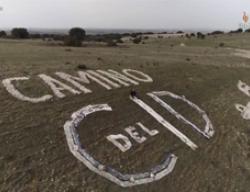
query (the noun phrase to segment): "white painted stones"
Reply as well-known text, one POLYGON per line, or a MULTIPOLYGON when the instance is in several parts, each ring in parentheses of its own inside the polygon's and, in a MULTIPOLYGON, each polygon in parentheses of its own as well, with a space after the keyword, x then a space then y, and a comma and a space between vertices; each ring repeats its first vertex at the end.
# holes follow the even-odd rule
POLYGON ((146 172, 135 174, 123 174, 112 168, 102 164, 98 161, 93 158, 83 147, 80 142, 78 132, 77 134, 77 129, 80 123, 89 115, 96 112, 101 111, 112 111, 112 109, 109 105, 105 104, 99 104, 97 105, 89 105, 84 107, 72 114, 71 119, 65 123, 64 128, 65 133, 68 145, 71 152, 74 156, 88 167, 89 169, 103 177, 123 187, 129 187, 138 185, 152 182, 160 179, 172 172, 177 161, 177 157, 173 154, 167 155, 163 163, 146 172))
POLYGON ((148 97, 149 96, 157 102, 164 108, 178 119, 186 124, 191 126, 193 129, 205 137, 209 139, 210 138, 214 135, 214 129, 212 124, 208 116, 204 110, 203 110, 198 106, 185 98, 185 96, 179 96, 173 93, 166 91, 162 91, 158 92, 148 93, 148 97), (183 116, 179 113, 172 107, 158 97, 168 96, 174 98, 174 99, 183 101, 183 102, 188 104, 191 108, 195 109, 201 116, 202 118, 205 122, 206 123, 203 131, 199 128, 193 123, 188 120, 183 116))
POLYGON ((178 130, 171 124, 166 120, 159 114, 148 105, 144 102, 136 97, 130 97, 130 99, 134 101, 136 103, 141 107, 153 117, 154 117, 156 121, 157 121, 161 124, 167 129, 169 130, 174 134, 181 140, 188 145, 191 149, 195 150, 195 149, 199 147, 195 144, 186 136, 178 130))
MULTIPOLYGON (((144 136, 140 136, 140 135, 138 132, 136 127, 134 126, 130 126, 124 129, 128 136, 124 135, 125 134, 110 135, 106 137, 106 138, 123 152, 125 152, 129 150, 132 146, 132 144, 131 139, 135 141, 140 144, 141 144, 147 140, 148 139, 144 136)), ((139 128, 150 136, 154 136, 158 134, 160 132, 157 130, 150 130, 144 126, 141 122, 136 123, 136 124, 139 128)))
MULTIPOLYGON (((78 136, 77 129, 80 123, 90 114, 100 111, 112 111, 112 108, 107 104, 101 104, 97 105, 89 105, 72 114, 71 120, 66 122, 64 126, 66 137, 71 153, 79 160, 86 165, 89 169, 111 181, 123 187, 129 187, 142 184, 153 182, 162 178, 172 172, 176 164, 177 158, 174 154, 167 154, 163 162, 146 172, 135 174, 123 174, 112 168, 102 164, 91 156, 82 146, 78 136)), ((203 136, 209 139, 214 135, 214 129, 211 122, 205 112, 193 103, 185 98, 166 91, 162 91, 160 92, 155 92, 146 94, 149 96, 172 114, 178 119, 191 126, 192 128, 203 136), (181 100, 186 103, 192 108, 196 109, 206 123, 205 127, 203 131, 176 111, 169 105, 160 99, 159 96, 169 96, 181 100)), ((138 129, 142 130, 150 136, 154 136, 160 133, 157 129, 151 130, 138 121, 135 126, 129 126, 124 129, 125 134, 113 134, 105 137, 122 152, 127 152, 132 146, 131 140, 135 140, 137 143, 141 144, 147 140, 147 137, 139 135, 138 129)), ((189 138, 172 125, 148 105, 140 99, 136 97, 130 97, 130 99, 147 112, 160 124, 175 135, 189 147, 194 150, 198 148, 198 146, 192 142, 189 138)))
MULTIPOLYGON (((245 106, 241 104, 235 104, 236 109, 241 113, 242 118, 246 120, 250 120, 250 102, 248 102, 245 106)), ((250 97, 250 86, 249 86, 245 83, 241 81, 239 81, 237 85, 238 89, 247 96, 250 97)))
POLYGON ((33 103, 46 102, 44 101, 50 100, 53 96, 48 94, 37 98, 34 98, 26 96, 23 94, 17 89, 15 87, 12 82, 15 81, 23 81, 31 79, 28 77, 14 77, 16 78, 12 78, 4 79, 2 82, 3 85, 10 94, 16 98, 22 101, 27 101, 33 103))
MULTIPOLYGON (((109 90, 123 87, 127 87, 133 85, 139 85, 139 82, 150 83, 154 80, 148 75, 142 72, 137 70, 127 69, 123 69, 121 73, 110 69, 108 70, 94 70, 78 71, 76 76, 71 75, 63 72, 56 72, 55 75, 60 78, 60 80, 45 74, 37 75, 43 81, 45 85, 50 88, 51 92, 50 94, 45 94, 37 98, 33 98, 25 94, 15 86, 14 82, 31 81, 33 80, 28 77, 19 77, 9 78, 2 80, 2 83, 6 89, 11 95, 19 100, 34 103, 46 102, 54 97, 61 98, 71 95, 75 95, 92 93, 92 90, 86 87, 86 84, 95 83, 100 86, 107 90, 109 90)), ((35 86, 33 90, 36 90, 35 86)))

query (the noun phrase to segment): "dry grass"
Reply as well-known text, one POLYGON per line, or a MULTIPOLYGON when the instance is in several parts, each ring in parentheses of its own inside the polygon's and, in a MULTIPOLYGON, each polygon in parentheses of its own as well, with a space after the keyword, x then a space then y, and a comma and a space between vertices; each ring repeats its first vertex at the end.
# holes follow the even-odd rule
MULTIPOLYGON (((86 95, 73 96, 69 94, 67 98, 35 105, 17 100, 9 95, 4 88, 0 85, 0 99, 1 103, 0 118, 0 192, 16 191, 21 192, 44 191, 54 192, 65 191, 84 191, 113 192, 117 191, 198 192, 222 192, 249 191, 250 168, 250 155, 249 151, 250 143, 250 123, 243 120, 234 107, 234 103, 240 103, 245 104, 249 99, 237 90, 236 85, 239 79, 250 84, 250 60, 233 55, 234 50, 227 47, 234 48, 250 49, 250 35, 246 34, 239 35, 223 35, 216 38, 208 37, 204 40, 179 38, 163 39, 152 39, 146 40, 146 45, 126 43, 126 48, 120 47, 111 48, 105 47, 94 47, 70 48, 71 51, 65 51, 65 47, 51 46, 46 45, 41 41, 24 41, 0 40, 0 74, 1 80, 8 77, 29 76, 34 79, 21 87, 27 94, 36 95, 50 91, 35 75, 43 73, 53 76, 54 72, 61 71, 74 74, 78 65, 86 65, 92 69, 109 69, 119 70, 129 68, 141 70, 153 77, 155 83, 149 84, 142 84, 136 88, 142 98, 172 123, 195 141, 200 147, 196 152, 192 151, 169 132, 165 130, 145 113, 128 99, 128 95, 131 88, 124 88, 107 91, 95 85, 91 87, 94 93, 86 95), (113 166, 122 171, 132 173, 152 167, 158 163, 166 152, 173 151, 179 158, 174 172, 158 182, 129 189, 122 189, 90 171, 70 154, 65 138, 63 128, 64 122, 70 118, 70 114, 83 106, 97 103, 109 103, 114 109, 112 114, 106 113, 90 116, 86 122, 80 127, 81 140, 91 153, 101 161, 113 166), (144 94, 148 92, 166 90, 185 96, 205 110, 209 115, 215 127, 216 133, 215 137, 209 141, 205 140, 191 131, 188 127, 178 122, 144 94), (123 154, 104 139, 109 134, 122 133, 126 126, 135 124, 139 120, 151 129, 155 128, 160 130, 160 135, 150 138, 142 145, 134 144, 131 150, 123 154), (226 47, 216 48, 220 42, 224 42, 226 47), (181 47, 180 43, 185 43, 186 47, 181 47)), ((175 101, 169 101, 183 114, 193 121, 200 125, 199 118, 183 105, 175 101)))

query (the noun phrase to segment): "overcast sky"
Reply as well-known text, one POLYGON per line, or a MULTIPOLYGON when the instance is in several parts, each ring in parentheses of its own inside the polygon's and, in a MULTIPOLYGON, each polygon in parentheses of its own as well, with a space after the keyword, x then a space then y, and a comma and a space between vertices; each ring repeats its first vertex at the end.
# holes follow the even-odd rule
POLYGON ((0 13, 0 28, 24 27, 41 28, 68 28, 78 26, 85 28, 127 28, 148 29, 152 28, 175 29, 236 29, 242 21, 243 10, 250 14, 250 0, 0 0, 0 6, 4 8, 0 13))

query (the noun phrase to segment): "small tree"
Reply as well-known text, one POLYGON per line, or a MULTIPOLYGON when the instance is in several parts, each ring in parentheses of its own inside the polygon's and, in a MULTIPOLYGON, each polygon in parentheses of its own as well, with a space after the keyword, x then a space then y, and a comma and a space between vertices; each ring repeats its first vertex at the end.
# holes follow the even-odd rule
POLYGON ((82 41, 85 39, 86 33, 84 29, 80 28, 72 28, 71 30, 70 28, 69 35, 69 36, 65 38, 65 45, 72 46, 80 47, 82 45, 82 41))
POLYGON ((4 31, 0 31, 0 38, 6 37, 7 35, 8 34, 4 31))
POLYGON ((86 35, 86 33, 84 29, 80 28, 72 28, 69 32, 69 36, 72 37, 73 37, 79 40, 83 41, 86 35))
POLYGON ((202 33, 201 32, 197 32, 197 38, 200 39, 205 39, 205 35, 202 33))
POLYGON ((108 40, 106 44, 108 47, 116 47, 117 45, 117 43, 116 42, 112 40, 108 40))
POLYGON ((141 37, 138 37, 134 39, 133 38, 133 42, 134 44, 138 44, 142 41, 141 37))
POLYGON ((19 39, 24 39, 29 38, 29 33, 27 29, 25 28, 13 28, 11 32, 11 36, 14 38, 19 39))

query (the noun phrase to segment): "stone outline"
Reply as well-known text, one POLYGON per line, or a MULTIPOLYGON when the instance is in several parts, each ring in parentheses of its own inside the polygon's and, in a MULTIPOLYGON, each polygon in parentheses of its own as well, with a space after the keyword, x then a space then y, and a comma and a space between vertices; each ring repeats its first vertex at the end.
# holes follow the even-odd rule
POLYGON ((89 169, 103 177, 117 184, 122 187, 129 187, 152 182, 159 180, 167 175, 172 172, 175 166, 178 157, 173 154, 167 154, 161 164, 157 165, 152 169, 146 172, 135 174, 123 174, 116 170, 108 166, 103 165, 92 157, 82 146, 80 142, 78 133, 77 133, 76 129, 82 121, 86 117, 92 113, 100 111, 112 111, 112 108, 107 104, 99 104, 95 105, 89 105, 84 107, 72 114, 71 119, 65 123, 64 128, 65 133, 68 145, 71 152, 76 158, 86 165, 89 169))
POLYGON ((164 108, 177 118, 179 120, 180 120, 186 124, 190 125, 193 129, 206 138, 209 139, 212 137, 213 137, 214 133, 215 133, 214 128, 208 116, 204 110, 203 110, 197 105, 185 98, 187 97, 183 96, 180 96, 175 94, 168 91, 158 91, 156 92, 148 93, 147 95, 149 96, 158 103, 164 108), (186 103, 191 107, 195 109, 202 117, 206 124, 204 130, 205 131, 200 130, 195 124, 186 119, 186 118, 176 111, 168 104, 159 98, 159 96, 168 96, 178 100, 181 100, 186 103))

